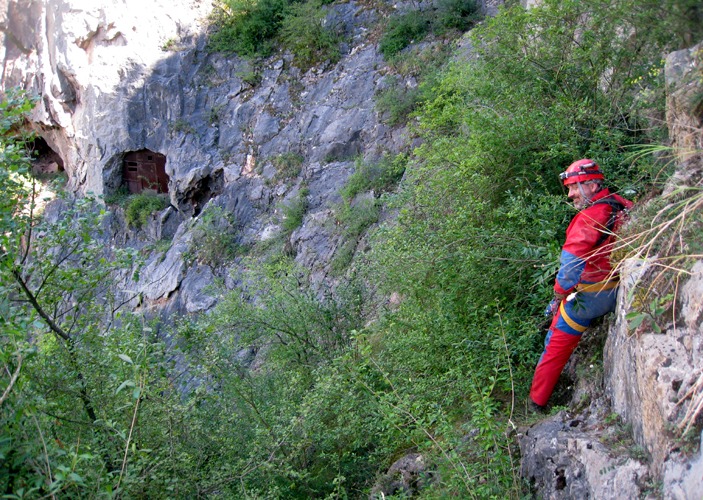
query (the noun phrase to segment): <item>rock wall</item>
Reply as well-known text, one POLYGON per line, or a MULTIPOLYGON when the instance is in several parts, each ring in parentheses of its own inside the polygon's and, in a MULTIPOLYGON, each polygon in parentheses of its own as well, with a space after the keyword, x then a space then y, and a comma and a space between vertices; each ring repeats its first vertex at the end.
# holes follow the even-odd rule
POLYGON ((146 7, 138 0, 107 2, 48 0, 18 0, 7 2, 1 13, 4 30, 2 87, 19 86, 42 98, 34 111, 33 120, 39 133, 62 158, 73 190, 100 194, 104 193, 103 170, 115 155, 144 148, 167 153, 172 145, 164 140, 169 121, 184 113, 177 94, 172 93, 180 83, 185 83, 188 74, 183 71, 190 50, 174 55, 162 50, 172 39, 191 46, 197 42, 203 21, 211 8, 208 2, 155 0, 146 7))
MULTIPOLYGON (((703 261, 699 260, 677 274, 670 307, 665 307, 658 319, 660 332, 652 329, 650 321, 632 332, 624 315, 620 314, 609 335, 604 354, 605 384, 614 410, 631 426, 635 442, 647 451, 653 473, 662 478, 667 498, 700 498, 703 493, 703 459, 699 453, 692 456, 684 452, 688 444, 682 437, 687 426, 687 415, 692 415, 702 400, 703 366, 703 261)), ((666 59, 667 105, 667 123, 679 168, 662 195, 665 200, 677 191, 687 188, 700 189, 703 185, 703 110, 698 99, 692 99, 703 91, 703 74, 700 63, 703 52, 703 43, 695 47, 670 54, 666 59)), ((627 261, 624 266, 619 308, 623 312, 646 310, 658 298, 653 280, 665 271, 656 255, 646 258, 627 261), (644 295, 644 289, 653 291, 644 295)), ((700 233, 693 239, 700 242, 700 233)))
MULTIPOLYGON (((69 179, 68 188, 78 193, 111 194, 121 185, 124 154, 145 149, 165 155, 172 208, 153 221, 147 236, 174 238, 167 255, 150 255, 139 288, 147 300, 162 307, 165 302, 185 313, 209 307, 213 302, 204 298, 202 289, 215 272, 227 276, 228 270, 186 268, 183 263, 194 219, 208 202, 222 207, 237 220, 239 244, 253 243, 280 233, 280 205, 296 197, 303 184, 309 190, 308 209, 303 226, 289 240, 300 264, 312 270, 317 280, 325 279, 327 266, 339 242, 329 208, 340 201, 339 190, 353 170, 356 157, 372 159, 398 151, 408 143, 403 131, 385 126, 374 107, 374 93, 385 84, 383 61, 367 34, 378 16, 376 10, 355 1, 333 6, 328 16, 344 37, 342 61, 302 73, 287 54, 272 57, 257 68, 234 55, 212 54, 205 50, 207 19, 214 5, 206 0, 153 0, 146 4, 137 0, 14 0, 0 4, 3 60, 2 89, 18 86, 42 97, 31 118, 37 131, 62 159, 69 179), (283 154, 302 157, 301 173, 292 179, 278 180, 273 162, 283 154), (181 286, 191 287, 181 298, 181 286)), ((114 239, 141 245, 117 218, 111 225, 114 239)))
MULTIPOLYGON (((585 407, 575 397, 571 406, 581 410, 563 411, 521 431, 520 444, 523 456, 522 473, 542 498, 635 498, 655 496, 670 499, 700 499, 703 495, 703 456, 695 429, 701 429, 703 399, 703 261, 693 259, 681 272, 670 274, 672 295, 667 298, 666 289, 657 299, 655 279, 668 265, 656 255, 646 255, 639 259, 630 259, 622 266, 618 308, 604 346, 602 384, 597 383, 586 393, 576 390, 574 395, 591 402, 585 407), (661 308, 632 330, 629 312, 636 316, 651 310, 649 304, 660 299, 661 308)), ((701 101, 692 97, 701 95, 703 84, 700 61, 702 45, 670 54, 666 59, 667 120, 678 169, 662 195, 662 200, 681 201, 674 196, 683 189, 703 187, 703 138, 701 101)), ((680 239, 691 239, 680 251, 691 254, 700 242, 700 205, 700 201, 689 215, 693 230, 680 239)))

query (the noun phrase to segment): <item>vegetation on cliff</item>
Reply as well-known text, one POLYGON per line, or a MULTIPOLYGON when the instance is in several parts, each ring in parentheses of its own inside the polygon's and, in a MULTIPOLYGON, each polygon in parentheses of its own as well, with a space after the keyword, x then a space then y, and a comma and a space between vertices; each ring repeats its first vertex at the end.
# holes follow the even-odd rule
MULTIPOLYGON (((655 156, 635 154, 640 146, 665 142, 662 55, 700 36, 700 6, 695 1, 551 1, 527 11, 515 5, 471 31, 473 54, 456 54, 437 77, 425 80, 413 116, 422 146, 398 158, 387 158, 384 172, 359 168, 377 179, 354 177, 344 193, 346 208, 361 189, 386 190, 405 172, 397 191, 380 197, 387 211, 398 215, 370 235, 370 250, 357 257, 337 290, 311 289, 307 274, 282 255, 266 261, 245 260, 235 291, 224 291, 216 308, 202 318, 180 318, 175 328, 148 324, 124 311, 124 298, 109 296, 110 285, 138 269, 138 256, 120 250, 105 260, 94 235, 103 215, 86 199, 81 210, 39 219, 35 213, 36 193, 13 128, 28 107, 22 99, 4 103, 0 220, 0 316, 3 377, 0 381, 0 488, 8 498, 72 497, 187 498, 366 498, 378 477, 398 458, 412 451, 422 453, 428 467, 417 487, 420 498, 520 498, 527 490, 515 471, 518 461, 511 431, 525 418, 523 405, 532 370, 541 349, 540 314, 548 300, 564 228, 572 214, 558 182, 558 173, 576 157, 596 157, 614 188, 636 197, 661 181, 655 156), (157 334, 178 338, 180 354, 165 352, 157 334)), ((302 15, 306 10, 273 0, 250 30, 257 36, 243 49, 256 53, 269 47, 256 37, 285 28, 277 5, 302 15)))

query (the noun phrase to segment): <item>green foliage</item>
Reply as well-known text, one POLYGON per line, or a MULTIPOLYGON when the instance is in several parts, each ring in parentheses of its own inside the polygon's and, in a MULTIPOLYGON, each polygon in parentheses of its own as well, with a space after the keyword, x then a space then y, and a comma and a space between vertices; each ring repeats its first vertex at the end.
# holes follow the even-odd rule
POLYGON ((223 0, 219 5, 221 9, 215 20, 216 31, 209 40, 209 50, 217 52, 234 52, 245 57, 266 56, 270 54, 274 46, 273 42, 281 27, 283 20, 289 13, 291 0, 223 0))
POLYGON ((108 194, 104 196, 104 200, 106 204, 111 205, 116 205, 124 207, 129 200, 131 195, 129 191, 128 187, 123 185, 118 188, 114 193, 108 194))
POLYGON ((389 21, 386 29, 379 43, 379 50, 386 58, 390 58, 414 42, 419 41, 430 31, 430 20, 421 11, 413 10, 405 14, 393 16, 389 21))
POLYGON ((343 483, 342 491, 355 496, 361 495, 385 454, 382 422, 376 400, 360 387, 355 364, 349 350, 352 332, 360 328, 363 291, 357 286, 348 286, 335 290, 310 288, 308 275, 284 259, 268 263, 252 262, 250 270, 237 277, 241 287, 225 295, 214 310, 194 324, 182 325, 188 339, 192 367, 218 391, 201 391, 196 407, 202 416, 197 425, 181 436, 181 453, 198 458, 197 478, 187 474, 204 491, 217 491, 221 496, 235 497, 257 496, 268 498, 325 498, 343 483), (245 357, 240 356, 243 349, 256 354, 258 360, 265 360, 265 370, 251 370, 245 357))
POLYGON ((301 69, 306 70, 315 65, 325 61, 336 63, 340 57, 339 46, 340 38, 333 28, 328 27, 325 22, 326 12, 320 0, 309 0, 301 3, 294 3, 291 7, 290 14, 286 16, 282 23, 280 37, 282 45, 292 52, 296 63, 301 69))
POLYGON ((379 218, 381 208, 376 199, 360 199, 356 203, 351 203, 346 201, 336 207, 335 213, 335 217, 342 234, 342 243, 336 251, 331 264, 332 271, 337 274, 341 274, 346 269, 347 269, 353 258, 360 239, 363 234, 369 227, 377 222, 379 218))
POLYGON ((399 182, 405 171, 407 160, 407 156, 403 154, 393 156, 386 154, 380 161, 372 163, 365 163, 361 159, 357 159, 356 164, 356 169, 340 192, 345 201, 350 202, 357 194, 368 191, 374 191, 376 195, 389 191, 399 182))
POLYGON ((432 95, 431 88, 438 83, 439 74, 441 69, 451 55, 451 53, 445 45, 432 45, 421 49, 409 49, 403 53, 403 57, 394 59, 392 65, 399 75, 386 77, 384 87, 374 95, 375 106, 385 122, 392 126, 406 122, 411 115, 421 103, 432 95), (413 82, 412 86, 409 82, 413 82))
MULTIPOLYGON (((0 259, 0 360, 4 372, 12 375, 9 379, 3 378, 0 406, 0 455, 0 487, 2 491, 34 498, 45 496, 83 497, 127 488, 132 481, 138 481, 145 491, 147 481, 137 456, 142 453, 142 446, 135 447, 134 418, 143 396, 155 386, 158 375, 152 344, 139 321, 119 311, 126 297, 116 294, 111 285, 116 274, 126 277, 137 264, 134 253, 128 250, 111 249, 97 238, 105 214, 94 200, 83 198, 73 203, 60 199, 60 216, 49 221, 41 218, 35 199, 37 189, 5 155, 1 164, 4 180, 13 180, 15 186, 27 188, 10 190, 3 209, 15 215, 13 223, 3 214, 1 221, 3 238, 0 259), (125 369, 125 360, 130 360, 130 370, 125 369)), ((141 415, 148 423, 149 405, 144 403, 141 415)))
POLYGON ((128 225, 138 228, 145 226, 150 216, 154 213, 165 209, 169 203, 168 195, 145 192, 130 196, 126 203, 125 214, 125 218, 128 225))
POLYGON ((420 42, 427 34, 432 33, 442 36, 449 30, 466 31, 479 19, 478 14, 479 10, 478 6, 474 0, 443 0, 437 4, 437 8, 428 11, 414 10, 392 16, 389 21, 379 43, 379 50, 387 60, 391 59, 404 49, 414 43, 420 42))
POLYGON ((463 32, 471 28, 474 23, 480 20, 480 13, 479 6, 475 0, 439 0, 437 10, 433 23, 435 33, 441 33, 445 30, 456 30, 463 32))
POLYGON ((195 129, 193 127, 190 122, 185 119, 180 118, 169 124, 169 131, 173 133, 178 133, 191 134, 195 133, 195 129))
MULTIPOLYGON (((659 132, 646 117, 655 115, 663 94, 660 54, 680 43, 698 6, 688 1, 664 2, 545 0, 543 7, 506 9, 473 32, 477 58, 457 58, 443 73, 425 80, 415 105, 417 148, 411 157, 385 157, 377 164, 358 164, 335 211, 343 242, 333 265, 345 271, 364 232, 378 220, 382 200, 394 217, 370 237, 364 265, 329 289, 282 257, 267 263, 247 259, 214 310, 197 318, 177 318, 178 328, 148 323, 119 309, 132 297, 112 286, 139 268, 134 252, 111 250, 97 232, 105 212, 90 200, 65 205, 58 220, 46 221, 36 216, 36 192, 18 132, 29 103, 13 96, 2 102, 0 168, 0 367, 9 377, 0 378, 0 490, 30 497, 222 498, 367 498, 376 476, 409 450, 421 452, 436 479, 417 494, 421 498, 519 498, 527 496, 516 476, 518 467, 511 434, 543 341, 535 326, 549 297, 564 228, 572 214, 556 175, 576 157, 594 156, 616 187, 638 187, 657 171, 658 163, 647 156, 632 157, 630 145, 652 142, 659 132), (360 283, 373 283, 375 297, 390 307, 372 306, 360 283), (379 199, 359 193, 391 191, 402 175, 400 189, 379 199), (177 339, 166 353, 162 338, 177 339)), ((684 272, 688 263, 674 259, 700 243, 700 189, 682 188, 658 220, 629 241, 643 254, 661 253, 684 272)), ((216 210, 204 212, 198 222, 196 243, 211 263, 228 254, 235 222, 216 210)), ((237 4, 241 33, 255 28, 257 19, 270 27, 289 4, 270 1, 237 4)), ((642 298, 642 321, 648 321, 669 306, 669 278, 664 276, 651 297, 642 298)), ((284 209, 284 231, 292 231, 303 221, 308 193, 303 189, 284 209)), ((282 158, 279 171, 294 171, 298 158, 282 158)), ((271 38, 258 41, 251 30, 250 51, 260 51, 271 38)), ((153 208, 135 207, 135 221, 153 208)))
POLYGON ((282 205, 283 216, 282 223, 283 230, 287 233, 290 233, 302 225, 303 219, 308 207, 308 199, 307 199, 309 192, 307 188, 302 188, 295 197, 286 204, 282 205))
POLYGON ((305 70, 324 61, 337 62, 340 56, 339 47, 340 39, 334 28, 327 26, 325 22, 326 10, 323 5, 331 2, 320 0, 309 0, 300 2, 289 0, 225 0, 220 3, 220 10, 214 21, 216 30, 209 40, 209 50, 220 52, 234 52, 247 58, 266 57, 279 45, 293 53, 295 64, 305 70))
POLYGON ((376 94, 375 99, 376 108, 381 114, 386 115, 385 120, 390 126, 394 126, 406 121, 409 115, 416 107, 421 100, 422 95, 419 87, 407 88, 400 84, 400 79, 396 77, 389 78, 388 86, 376 94))
POLYGON ((294 152, 286 152, 273 158, 272 163, 276 169, 276 173, 274 177, 274 182, 285 181, 296 178, 300 173, 304 162, 304 158, 301 154, 294 152))
POLYGON ((210 205, 200 215, 192 231, 193 236, 187 260, 193 260, 214 267, 232 260, 238 255, 242 253, 242 248, 237 242, 237 233, 238 227, 233 214, 227 213, 219 206, 210 205))
POLYGON ((379 230, 371 244, 367 279, 388 296, 400 297, 394 313, 376 327, 375 358, 397 393, 397 401, 412 400, 424 409, 407 413, 433 419, 439 442, 452 442, 451 426, 462 425, 486 438, 486 447, 457 445, 449 451, 430 446, 438 455, 444 484, 433 490, 439 496, 520 496, 519 483, 514 481, 514 457, 501 429, 515 408, 511 402, 524 400, 541 346, 535 323, 549 296, 565 226, 572 214, 556 175, 577 157, 596 157, 615 186, 633 186, 633 178, 651 168, 651 159, 640 158, 634 164, 626 146, 656 139, 656 122, 649 123, 644 116, 663 102, 660 56, 674 36, 665 6, 604 1, 574 2, 547 1, 542 8, 510 8, 470 33, 479 58, 453 62, 441 77, 430 83, 417 114, 421 144, 407 166, 401 192, 392 198, 390 208, 398 210, 397 220, 379 230), (637 39, 624 44, 620 33, 638 32, 637 39), (666 18, 667 29, 653 28, 655 17, 666 18), (481 484, 471 483, 474 477, 492 478, 481 484), (454 467, 456 459, 466 468, 454 467))
POLYGON ((0 224, 3 229, 0 233, 0 248, 3 256, 19 243, 13 239, 22 232, 28 222, 26 211, 19 211, 16 207, 28 205, 32 209, 35 205, 35 186, 28 174, 30 167, 30 159, 24 147, 24 141, 30 138, 22 134, 22 125, 26 114, 33 108, 33 101, 22 92, 18 90, 9 90, 0 103, 0 161, 0 188, 3 194, 0 198, 0 224))

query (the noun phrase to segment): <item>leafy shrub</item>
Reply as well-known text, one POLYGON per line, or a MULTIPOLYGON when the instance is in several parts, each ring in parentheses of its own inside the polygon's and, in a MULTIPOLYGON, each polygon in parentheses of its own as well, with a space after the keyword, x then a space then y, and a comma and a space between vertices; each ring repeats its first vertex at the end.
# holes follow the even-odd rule
MULTIPOLYGON (((473 45, 482 57, 455 62, 433 86, 417 116, 419 143, 400 192, 387 198, 398 218, 379 229, 360 281, 373 283, 377 294, 400 296, 392 311, 363 311, 364 295, 310 286, 308 275, 282 258, 267 265, 252 261, 235 281, 239 285, 210 312, 180 329, 178 371, 192 378, 174 377, 174 352, 162 340, 173 333, 164 324, 157 335, 140 318, 114 314, 122 297, 108 294, 112 281, 120 282, 135 263, 128 255, 104 254, 106 246, 93 239, 100 213, 65 212, 57 223, 35 226, 24 206, 32 184, 19 181, 28 161, 10 144, 1 149, 0 239, 8 257, 0 268, 0 297, 18 297, 17 272, 38 296, 36 301, 3 301, 3 365, 21 375, 14 387, 9 376, 0 379, 4 399, 0 419, 3 432, 0 490, 38 497, 63 495, 72 498, 121 495, 127 498, 219 496, 225 498, 367 498, 373 478, 410 449, 420 450, 438 479, 417 495, 425 498, 528 498, 517 475, 513 426, 522 422, 517 402, 525 398, 542 339, 536 328, 560 250, 558 241, 571 215, 556 174, 575 158, 594 155, 621 185, 632 171, 627 145, 650 141, 652 131, 643 126, 642 103, 655 109, 664 89, 658 60, 681 33, 672 28, 687 2, 647 2, 599 0, 544 0, 542 8, 508 9, 481 26, 473 45), (42 306, 53 322, 44 324, 34 308, 42 306), (36 246, 25 260, 27 240, 36 246), (55 334, 56 325, 69 330, 65 336, 55 334), (621 33, 638 33, 622 44, 621 33), (44 237, 27 238, 29 227, 44 237)), ((669 211, 656 211, 654 223, 633 242, 643 251, 700 252, 701 191, 694 188, 669 211), (670 217, 690 220, 680 234, 669 233, 670 217)), ((354 241, 377 216, 378 199, 340 205, 337 214, 346 241, 339 260, 353 255, 354 241)), ((642 313, 658 315, 668 293, 644 301, 642 313)), ((349 199, 368 187, 360 180, 349 199)), ((3 115, 0 137, 8 131, 3 115)))
POLYGON ((303 219, 308 207, 308 202, 307 198, 309 191, 304 187, 293 200, 282 206, 283 214, 282 226, 285 233, 290 233, 302 225, 303 219))
POLYGON ((331 264, 332 271, 338 274, 348 267, 352 260, 358 243, 360 238, 367 229, 378 221, 381 208, 379 203, 374 199, 364 199, 352 204, 348 202, 344 202, 338 206, 335 215, 343 238, 343 242, 336 252, 331 264))
POLYGON ((404 174, 407 162, 407 156, 403 154, 392 156, 387 154, 379 161, 375 163, 366 163, 359 159, 357 160, 355 172, 351 175, 342 189, 341 194, 344 199, 349 203, 357 194, 372 190, 377 194, 392 189, 400 180, 404 174))
POLYGON ((454 29, 462 32, 468 30, 479 18, 480 9, 475 0, 439 0, 438 5, 433 24, 433 31, 438 34, 447 29, 454 29))
POLYGON ((105 195, 104 198, 105 203, 109 205, 118 205, 124 207, 130 198, 131 195, 127 187, 127 186, 122 185, 114 192, 110 194, 105 195))
POLYGON ((139 228, 143 227, 148 222, 148 217, 154 213, 165 209, 169 204, 169 200, 168 195, 162 194, 154 194, 144 192, 130 197, 127 202, 125 210, 125 216, 127 224, 139 228))
POLYGON ((400 79, 396 77, 392 79, 389 85, 375 95, 375 102, 376 110, 381 114, 388 125, 393 126, 397 125, 406 121, 409 115, 414 111, 421 100, 421 91, 419 87, 408 88, 400 84, 400 79))
POLYGON ((304 160, 303 156, 301 154, 294 152, 286 152, 273 158, 272 162, 276 170, 274 181, 284 181, 292 179, 296 177, 300 174, 304 160))
POLYGON ((241 252, 241 247, 236 240, 237 226, 233 214, 227 213, 219 206, 208 206, 199 217, 195 227, 192 232, 193 236, 190 251, 193 259, 213 267, 233 259, 241 252))
POLYGON ((326 10, 322 8, 322 3, 318 0, 310 0, 306 2, 294 4, 291 8, 290 14, 283 20, 280 35, 282 46, 291 51, 295 59, 295 64, 304 70, 324 61, 337 62, 340 56, 339 47, 339 37, 332 28, 325 26, 326 10))
POLYGON ((402 58, 393 58, 391 64, 399 76, 390 76, 387 81, 387 85, 376 93, 374 97, 376 110, 381 114, 384 121, 391 126, 406 122, 412 113, 422 106, 423 102, 432 95, 432 89, 440 82, 441 69, 451 56, 451 50, 445 45, 431 45, 417 49, 413 48, 404 52, 402 58), (415 85, 405 85, 408 80, 414 80, 415 85))
POLYGON ((347 203, 339 204, 336 214, 336 218, 339 223, 343 235, 349 239, 358 239, 367 228, 378 221, 380 210, 380 204, 374 199, 365 199, 353 204, 347 203))
POLYGON ((375 327, 374 352, 381 373, 389 374, 391 390, 385 392, 399 407, 410 398, 416 407, 430 401, 435 402, 419 411, 452 446, 464 469, 440 458, 441 483, 427 497, 462 497, 523 496, 514 485, 509 442, 499 432, 513 409, 506 401, 525 399, 542 340, 535 323, 548 299, 565 227, 573 213, 564 198, 557 174, 576 158, 593 156, 619 186, 635 174, 626 146, 650 140, 657 123, 647 124, 643 108, 656 109, 663 100, 659 52, 674 39, 673 31, 652 21, 657 17, 672 19, 667 6, 653 3, 547 0, 537 9, 510 8, 486 22, 470 34, 478 58, 453 62, 431 88, 416 116, 422 145, 414 151, 401 191, 390 200, 398 209, 397 221, 381 226, 370 246, 368 277, 387 296, 393 293, 403 298, 396 311, 375 327), (450 429, 463 426, 476 434, 462 444, 450 429), (642 35, 636 44, 622 43, 621 33, 636 32, 642 35), (485 478, 480 485, 471 481, 474 477, 485 478))
POLYGON ((388 25, 379 43, 379 51, 388 59, 395 55, 408 46, 413 42, 421 40, 430 31, 431 23, 427 15, 419 11, 414 10, 405 14, 392 16, 389 21, 388 25))
POLYGON ((213 19, 216 30, 209 40, 209 51, 232 52, 249 58, 270 56, 277 44, 293 52, 295 64, 304 69, 324 61, 336 62, 339 58, 339 37, 335 30, 326 26, 324 5, 331 2, 324 0, 312 0, 299 2, 291 0, 225 0, 222 5, 222 9, 213 19))
POLYGON ((216 31, 209 40, 209 50, 220 52, 233 52, 246 57, 267 56, 272 52, 275 38, 278 34, 284 19, 288 14, 291 4, 291 0, 224 0, 224 8, 215 19, 216 31))
POLYGON ((414 10, 405 13, 392 16, 389 21, 379 43, 379 50, 387 60, 391 60, 401 51, 413 43, 421 41, 428 34, 444 35, 448 30, 457 30, 461 32, 468 30, 479 18, 479 8, 474 0, 442 0, 438 4, 436 9, 424 11, 414 10))

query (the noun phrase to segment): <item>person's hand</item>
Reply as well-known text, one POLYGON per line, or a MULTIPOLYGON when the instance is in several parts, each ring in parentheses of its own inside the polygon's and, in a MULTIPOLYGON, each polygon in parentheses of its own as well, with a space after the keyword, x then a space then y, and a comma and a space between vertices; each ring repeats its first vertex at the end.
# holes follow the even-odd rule
POLYGON ((562 299, 558 297, 555 297, 549 304, 545 310, 544 312, 544 316, 548 318, 549 318, 553 317, 556 313, 558 309, 562 299))

